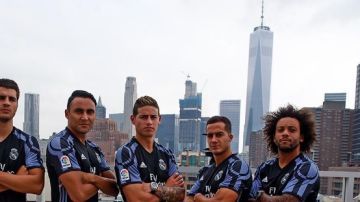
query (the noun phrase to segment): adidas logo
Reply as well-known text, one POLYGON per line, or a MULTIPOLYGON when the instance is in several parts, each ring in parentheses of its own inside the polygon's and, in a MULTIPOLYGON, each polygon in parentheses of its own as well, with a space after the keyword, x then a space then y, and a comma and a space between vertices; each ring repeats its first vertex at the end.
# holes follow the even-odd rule
POLYGON ((143 162, 140 164, 140 168, 147 168, 146 164, 143 162))
POLYGON ((83 160, 87 159, 84 154, 81 154, 81 159, 83 160))
POLYGON ((262 181, 262 182, 267 183, 268 181, 267 175, 262 181))

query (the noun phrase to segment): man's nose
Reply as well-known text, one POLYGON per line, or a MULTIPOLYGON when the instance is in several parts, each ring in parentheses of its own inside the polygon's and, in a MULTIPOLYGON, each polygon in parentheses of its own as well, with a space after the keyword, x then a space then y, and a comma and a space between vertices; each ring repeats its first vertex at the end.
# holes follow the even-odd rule
POLYGON ((81 119, 86 120, 90 117, 89 116, 86 112, 82 113, 81 118, 81 119))

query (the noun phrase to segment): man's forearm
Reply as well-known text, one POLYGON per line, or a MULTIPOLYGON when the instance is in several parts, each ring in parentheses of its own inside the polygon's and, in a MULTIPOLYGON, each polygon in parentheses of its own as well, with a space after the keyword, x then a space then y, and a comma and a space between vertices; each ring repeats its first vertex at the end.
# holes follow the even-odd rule
POLYGON ((169 202, 181 202, 184 200, 185 196, 185 189, 181 187, 175 187, 159 186, 157 191, 155 193, 160 199, 169 202))
POLYGON ((93 173, 82 173, 82 180, 84 183, 88 183, 93 185, 98 189, 99 189, 104 193, 108 195, 117 196, 119 192, 117 185, 117 183, 115 179, 113 179, 92 174, 93 173))
POLYGON ((99 176, 96 176, 93 184, 98 188, 104 193, 108 195, 115 196, 117 196, 119 192, 116 180, 114 179, 107 178, 99 176))
POLYGON ((12 174, 5 172, 0 172, 0 185, 4 188, 12 190, 17 192, 26 193, 40 194, 42 191, 44 184, 44 171, 41 169, 39 167, 35 174, 22 175, 18 175, 12 174))
POLYGON ((284 194, 279 196, 271 196, 265 193, 260 194, 262 195, 255 201, 264 202, 300 202, 300 200, 296 197, 292 195, 288 194, 284 194))

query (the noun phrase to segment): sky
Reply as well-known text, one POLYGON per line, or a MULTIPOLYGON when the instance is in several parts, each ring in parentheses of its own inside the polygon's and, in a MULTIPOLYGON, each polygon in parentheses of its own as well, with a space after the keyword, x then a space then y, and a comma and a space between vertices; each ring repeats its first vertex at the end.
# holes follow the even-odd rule
MULTIPOLYGON (((91 0, 0 0, 0 77, 14 79, 19 84, 21 91, 18 112, 14 119, 14 125, 21 129, 24 119, 24 93, 40 93, 40 137, 44 138, 65 128, 67 122, 64 115, 67 99, 73 90, 80 89, 86 90, 94 94, 96 98, 101 97, 108 113, 123 113, 125 82, 127 76, 135 76, 137 80, 138 96, 149 95, 158 100, 162 114, 179 114, 179 99, 184 97, 186 76, 198 84, 198 91, 202 92, 203 100, 203 116, 211 116, 219 114, 219 101, 227 99, 241 99, 241 137, 243 132, 246 96, 249 38, 255 27, 261 24, 261 0, 91 0)), ((317 107, 322 105, 325 93, 347 92, 347 108, 354 108, 356 67, 360 62, 360 0, 287 0, 265 1, 264 18, 264 25, 269 26, 274 35, 270 111, 290 103, 298 107, 317 107)))

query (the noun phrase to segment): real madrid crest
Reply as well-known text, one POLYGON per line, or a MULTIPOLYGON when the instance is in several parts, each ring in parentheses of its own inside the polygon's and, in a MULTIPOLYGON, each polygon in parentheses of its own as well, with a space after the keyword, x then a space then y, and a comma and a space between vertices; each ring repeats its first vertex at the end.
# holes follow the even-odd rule
POLYGON ((289 173, 286 173, 281 180, 281 184, 284 184, 289 176, 289 173))
POLYGON ((19 154, 17 149, 16 148, 12 148, 10 151, 9 158, 12 160, 16 160, 18 158, 19 154))
POLYGON ((159 161, 159 168, 162 170, 166 170, 167 169, 167 165, 165 163, 161 158, 159 161))
POLYGON ((214 178, 215 181, 218 181, 222 176, 223 175, 223 171, 221 169, 216 175, 214 178))

